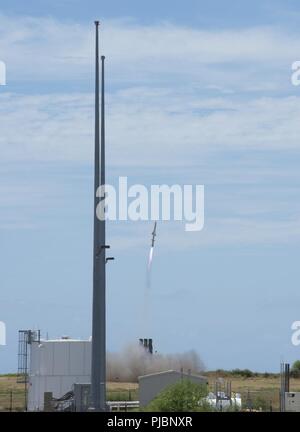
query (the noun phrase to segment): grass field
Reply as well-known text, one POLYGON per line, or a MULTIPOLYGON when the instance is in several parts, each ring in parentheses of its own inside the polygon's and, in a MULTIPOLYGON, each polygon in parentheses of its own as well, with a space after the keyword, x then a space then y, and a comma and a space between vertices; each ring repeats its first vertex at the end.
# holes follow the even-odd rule
MULTIPOLYGON (((224 381, 231 381, 232 389, 233 392, 241 393, 243 402, 245 408, 250 399, 253 409, 261 409, 269 411, 271 406, 274 411, 278 411, 279 407, 279 396, 280 378, 277 374, 266 376, 260 374, 257 376, 250 377, 236 376, 223 376, 224 381)), ((0 376, 0 411, 9 411, 11 406, 13 411, 24 409, 24 384, 19 384, 15 375, 0 376)), ((108 389, 108 400, 138 400, 138 383, 130 383, 110 382, 107 387, 108 389)), ((208 378, 210 391, 214 390, 215 380, 221 376, 215 372, 208 372, 205 374, 208 378)), ((290 383, 290 387, 291 391, 300 391, 300 378, 297 379, 291 378, 290 383)))

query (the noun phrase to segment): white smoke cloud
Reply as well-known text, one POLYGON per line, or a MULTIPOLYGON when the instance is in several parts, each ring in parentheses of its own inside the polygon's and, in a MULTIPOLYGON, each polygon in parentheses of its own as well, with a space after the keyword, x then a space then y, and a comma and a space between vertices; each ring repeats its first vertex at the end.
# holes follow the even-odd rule
POLYGON ((204 370, 204 365, 198 354, 192 350, 184 353, 174 354, 165 354, 153 353, 152 355, 145 350, 142 346, 132 344, 126 346, 123 350, 117 353, 108 353, 107 358, 107 378, 109 381, 132 382, 137 382, 139 376, 147 374, 169 370, 175 370, 180 371, 182 367, 184 372, 199 373, 204 370))

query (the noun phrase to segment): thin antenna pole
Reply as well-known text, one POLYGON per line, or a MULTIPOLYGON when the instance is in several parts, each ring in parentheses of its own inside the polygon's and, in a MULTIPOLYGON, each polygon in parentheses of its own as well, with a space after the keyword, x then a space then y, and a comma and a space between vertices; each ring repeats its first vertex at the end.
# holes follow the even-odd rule
MULTIPOLYGON (((109 246, 106 246, 106 224, 105 215, 99 222, 100 226, 100 237, 101 251, 99 259, 101 268, 100 279, 100 287, 101 289, 100 294, 101 298, 100 309, 100 331, 101 335, 100 354, 100 407, 101 411, 106 411, 106 250, 109 246)), ((101 56, 102 75, 101 84, 101 171, 100 184, 105 194, 105 118, 105 72, 104 65, 105 57, 101 56)))
POLYGON ((99 200, 97 193, 99 186, 105 184, 105 152, 104 148, 105 144, 104 136, 105 132, 104 123, 104 68, 102 56, 102 75, 101 118, 101 181, 100 178, 100 139, 99 116, 99 21, 95 21, 96 35, 95 58, 95 151, 94 186, 94 238, 93 261, 93 310, 92 333, 92 353, 91 376, 91 409, 97 411, 106 411, 106 337, 105 294, 105 263, 106 259, 105 232, 105 220, 99 220, 96 213, 99 200))
MULTIPOLYGON (((105 184, 105 67, 104 69, 105 56, 101 56, 102 75, 101 76, 101 185, 104 186, 105 184)), ((104 225, 103 225, 105 228, 105 217, 104 220, 104 225)))

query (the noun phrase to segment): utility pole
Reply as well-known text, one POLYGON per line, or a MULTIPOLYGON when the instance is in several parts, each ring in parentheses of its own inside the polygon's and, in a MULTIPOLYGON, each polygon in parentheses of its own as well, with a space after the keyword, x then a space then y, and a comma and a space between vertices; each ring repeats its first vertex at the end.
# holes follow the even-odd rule
POLYGON ((105 101, 104 96, 104 61, 105 57, 101 56, 102 73, 101 84, 101 164, 100 161, 100 141, 99 112, 99 21, 95 21, 96 37, 95 66, 95 156, 94 179, 94 235, 93 258, 93 307, 92 330, 92 352, 91 375, 91 404, 90 409, 94 411, 106 411, 106 301, 105 297, 106 291, 106 276, 105 272, 106 256, 106 247, 105 217, 98 218, 96 213, 98 205, 103 198, 98 196, 100 190, 105 186, 105 109, 104 105, 105 101))

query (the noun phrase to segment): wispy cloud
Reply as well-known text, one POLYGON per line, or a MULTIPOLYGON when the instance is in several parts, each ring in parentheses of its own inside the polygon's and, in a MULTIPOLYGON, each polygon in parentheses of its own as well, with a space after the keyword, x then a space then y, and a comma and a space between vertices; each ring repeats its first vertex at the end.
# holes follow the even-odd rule
MULTIPOLYGON (((159 82, 163 80, 184 82, 188 79, 201 84, 249 88, 258 88, 270 85, 269 75, 274 73, 274 66, 288 70, 290 63, 297 58, 300 48, 299 35, 274 27, 257 27, 242 29, 212 30, 203 30, 176 25, 165 22, 154 25, 142 26, 130 20, 106 20, 101 35, 101 47, 107 56, 110 76, 114 82, 159 82)), ((93 72, 93 26, 64 21, 59 21, 51 18, 11 17, 0 15, 0 52, 8 67, 8 79, 37 80, 67 80, 90 79, 93 72)), ((278 82, 274 85, 281 86, 287 84, 278 82)))
MULTIPOLYGON (((150 92, 142 87, 111 93, 108 98, 107 132, 108 148, 108 161, 110 165, 121 166, 137 165, 152 166, 197 164, 197 160, 201 163, 206 156, 213 152, 224 152, 233 150, 266 151, 272 152, 278 150, 299 150, 300 122, 300 97, 258 98, 245 103, 228 98, 202 98, 196 91, 192 94, 179 94, 174 90, 158 89, 150 92)), ((2 94, 0 98, 0 123, 1 127, 0 146, 2 160, 18 161, 22 160, 45 161, 72 161, 91 162, 93 141, 93 94, 85 94, 19 95, 15 94, 2 94)))
MULTIPOLYGON (((123 173, 135 173, 146 168, 181 170, 183 178, 203 179, 210 184, 251 183, 255 185, 264 178, 291 181, 291 173, 296 174, 289 163, 279 165, 273 163, 277 153, 298 154, 300 129, 300 96, 294 95, 276 94, 277 90, 283 91, 289 86, 290 64, 300 52, 299 36, 277 28, 255 28, 204 31, 165 23, 150 26, 142 26, 130 20, 125 21, 106 21, 101 36, 101 44, 107 56, 107 158, 109 167, 123 168, 123 173), (234 152, 244 155, 235 162, 225 163, 234 152)), ((93 81, 93 30, 91 26, 47 18, 11 17, 0 15, 0 58, 6 61, 8 68, 8 85, 0 94, 0 148, 2 161, 15 163, 32 162, 65 162, 91 164, 93 155, 93 93, 68 87, 71 82, 87 82, 89 87, 93 81), (9 79, 19 82, 27 80, 31 83, 26 95, 10 91, 9 79), (36 81, 51 83, 51 93, 45 83, 42 94, 37 91, 36 81), (62 80, 66 83, 63 92, 58 88, 62 80)), ((289 241, 299 236, 299 223, 295 212, 289 212, 285 219, 276 217, 272 199, 235 206, 233 202, 216 197, 206 229, 197 236, 191 236, 176 228, 167 229, 166 241, 191 247, 200 244, 289 241)), ((124 236, 116 234, 116 241, 120 248, 134 247, 135 241, 126 231, 124 236)), ((287 210, 288 204, 281 199, 280 208, 287 210)), ((4 227, 8 222, 2 218, 4 227)))

